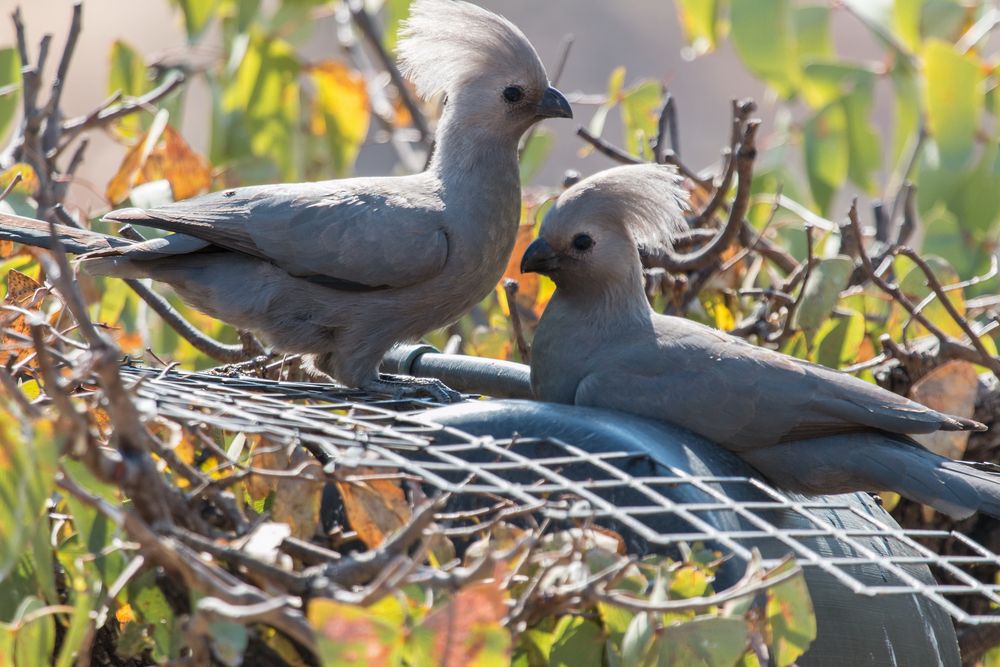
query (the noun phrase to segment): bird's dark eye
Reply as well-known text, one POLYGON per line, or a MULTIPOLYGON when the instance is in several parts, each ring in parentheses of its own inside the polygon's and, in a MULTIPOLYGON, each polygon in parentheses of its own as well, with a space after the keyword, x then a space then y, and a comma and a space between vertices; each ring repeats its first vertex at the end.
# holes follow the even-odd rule
POLYGON ((594 244, 593 238, 586 234, 578 234, 572 239, 572 244, 575 249, 582 252, 590 249, 594 244))
POLYGON ((522 87, 513 85, 505 88, 502 93, 505 100, 509 103, 516 103, 521 101, 524 97, 524 90, 522 87))

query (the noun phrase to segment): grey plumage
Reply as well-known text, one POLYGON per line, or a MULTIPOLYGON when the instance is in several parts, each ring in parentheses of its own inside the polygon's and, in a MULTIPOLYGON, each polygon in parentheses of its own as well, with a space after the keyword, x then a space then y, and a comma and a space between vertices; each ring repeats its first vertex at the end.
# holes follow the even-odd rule
POLYGON ((525 251, 521 271, 538 271, 552 276, 558 287, 539 324, 532 350, 532 385, 537 398, 548 401, 611 408, 669 421, 707 437, 741 456, 779 487, 810 493, 893 490, 955 516, 965 516, 978 510, 1000 515, 1000 478, 989 469, 936 456, 905 436, 942 430, 985 429, 978 422, 941 413, 843 373, 756 346, 738 338, 688 320, 654 313, 644 294, 638 247, 662 242, 680 222, 681 193, 675 171, 669 167, 645 165, 611 169, 583 181, 565 192, 544 218, 538 239, 525 251))
MULTIPOLYGON (((125 243, 95 234, 60 231, 72 252, 84 252, 83 266, 93 274, 152 279, 170 284, 190 305, 240 328, 255 332, 280 351, 304 353, 314 368, 352 386, 401 394, 417 382, 378 377, 378 361, 396 343, 411 340, 456 320, 494 288, 512 251, 521 211, 517 147, 521 135, 541 118, 573 116, 566 99, 551 86, 533 46, 513 24, 477 6, 456 0, 415 0, 399 44, 400 65, 424 96, 443 93, 448 100, 437 130, 435 154, 427 171, 416 175, 237 188, 147 210, 127 209, 108 213, 107 220, 159 228, 174 234, 144 243, 125 243)), ((38 231, 14 216, 0 216, 0 237, 40 245, 38 231)), ((429 386, 423 385, 441 398, 449 396, 441 384, 429 386)))

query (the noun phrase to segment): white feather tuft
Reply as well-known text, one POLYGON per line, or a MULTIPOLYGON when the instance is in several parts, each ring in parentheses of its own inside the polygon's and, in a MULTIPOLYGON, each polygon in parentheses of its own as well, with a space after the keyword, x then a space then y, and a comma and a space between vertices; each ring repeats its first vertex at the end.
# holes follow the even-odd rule
POLYGON ((682 179, 675 167, 668 165, 643 164, 617 167, 600 172, 581 181, 562 194, 550 214, 558 210, 561 217, 566 215, 570 219, 583 217, 603 219, 622 226, 640 248, 660 248, 671 247, 673 238, 687 229, 682 213, 688 208, 686 191, 681 187, 682 179))
POLYGON ((428 98, 442 92, 450 94, 460 86, 485 73, 509 76, 510 82, 530 86, 547 86, 547 75, 533 47, 521 31, 508 20, 473 4, 459 0, 414 0, 410 15, 401 28, 397 52, 402 73, 413 81, 420 96, 428 98))

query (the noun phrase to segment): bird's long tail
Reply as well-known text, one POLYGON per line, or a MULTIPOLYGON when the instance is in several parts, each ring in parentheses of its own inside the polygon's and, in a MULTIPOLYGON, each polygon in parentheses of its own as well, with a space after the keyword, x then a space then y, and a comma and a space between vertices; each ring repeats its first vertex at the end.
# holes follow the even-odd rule
POLYGON ((739 454, 779 488, 810 494, 832 494, 862 491, 893 491, 909 499, 929 506, 956 519, 963 519, 979 511, 1000 518, 1000 466, 952 460, 931 452, 906 437, 874 432, 832 436, 791 443, 739 454))
MULTIPOLYGON (((42 248, 53 249, 52 230, 48 222, 0 212, 0 239, 42 248)), ((57 224, 54 229, 65 249, 71 254, 79 254, 128 246, 132 244, 130 241, 94 231, 57 224)))

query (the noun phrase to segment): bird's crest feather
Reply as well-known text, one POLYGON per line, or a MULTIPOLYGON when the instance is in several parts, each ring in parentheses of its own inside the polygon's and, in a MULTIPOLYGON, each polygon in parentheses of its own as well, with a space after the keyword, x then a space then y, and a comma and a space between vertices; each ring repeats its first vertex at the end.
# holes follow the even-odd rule
POLYGON ((683 216, 684 210, 688 208, 686 194, 681 185, 682 180, 675 167, 668 165, 643 164, 617 167, 600 172, 581 181, 562 194, 552 212, 559 208, 560 216, 601 218, 621 225, 639 247, 650 248, 670 247, 674 238, 687 229, 683 216))
POLYGON ((482 71, 494 71, 522 75, 546 82, 545 71, 533 47, 522 32, 508 20, 473 4, 459 0, 415 0, 411 6, 410 15, 401 28, 397 52, 402 73, 415 83, 418 94, 427 99, 440 92, 449 93, 482 71))

